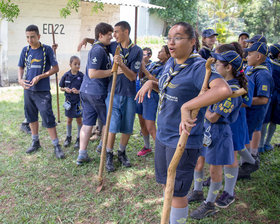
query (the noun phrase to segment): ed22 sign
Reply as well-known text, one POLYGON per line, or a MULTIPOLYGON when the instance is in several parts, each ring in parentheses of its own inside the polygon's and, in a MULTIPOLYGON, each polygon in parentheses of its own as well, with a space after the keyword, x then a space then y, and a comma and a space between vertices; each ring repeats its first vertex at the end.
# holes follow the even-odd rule
POLYGON ((64 24, 48 24, 43 24, 43 34, 52 34, 52 25, 53 25, 54 29, 54 34, 59 34, 63 35, 65 34, 64 31, 64 24))

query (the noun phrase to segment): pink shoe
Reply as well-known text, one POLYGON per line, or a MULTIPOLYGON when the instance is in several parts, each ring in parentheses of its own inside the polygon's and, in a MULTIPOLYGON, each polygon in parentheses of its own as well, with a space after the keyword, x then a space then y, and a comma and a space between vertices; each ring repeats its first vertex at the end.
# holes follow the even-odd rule
POLYGON ((137 153, 137 156, 145 156, 150 153, 152 152, 152 150, 148 148, 144 147, 137 153))

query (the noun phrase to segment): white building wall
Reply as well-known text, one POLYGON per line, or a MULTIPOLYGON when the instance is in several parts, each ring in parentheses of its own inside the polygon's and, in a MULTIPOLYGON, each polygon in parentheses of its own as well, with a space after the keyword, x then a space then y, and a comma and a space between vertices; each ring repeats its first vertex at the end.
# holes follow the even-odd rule
POLYGON ((8 59, 7 55, 8 49, 8 22, 4 20, 0 20, 0 86, 4 86, 8 85, 9 81, 8 72, 8 59))
POLYGON ((106 22, 113 25, 119 21, 119 6, 104 5, 104 11, 100 11, 96 14, 91 12, 92 4, 87 2, 81 2, 81 6, 77 14, 74 10, 72 14, 65 19, 59 16, 59 10, 67 5, 67 0, 38 0, 34 1, 30 0, 22 0, 18 3, 20 10, 20 14, 14 23, 8 23, 8 69, 10 82, 15 82, 17 78, 17 66, 20 53, 23 47, 27 45, 25 34, 25 29, 28 25, 33 24, 38 25, 41 36, 40 40, 43 44, 52 45, 51 23, 53 24, 55 29, 55 40, 58 45, 57 54, 60 69, 59 76, 60 78, 69 68, 69 60, 72 55, 76 55, 80 57, 82 62, 81 71, 84 72, 87 57, 87 53, 90 48, 90 46, 80 52, 77 52, 77 44, 85 37, 94 37, 94 27, 100 22, 106 22))

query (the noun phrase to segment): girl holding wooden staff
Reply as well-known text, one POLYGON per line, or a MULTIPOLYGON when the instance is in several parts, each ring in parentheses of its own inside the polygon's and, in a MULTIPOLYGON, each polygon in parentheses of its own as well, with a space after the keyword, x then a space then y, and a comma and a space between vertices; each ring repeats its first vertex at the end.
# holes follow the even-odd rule
MULTIPOLYGON (((185 132, 191 128, 186 146, 177 168, 174 191, 172 198, 170 218, 170 223, 175 224, 180 223, 188 217, 188 202, 186 196, 192 183, 194 168, 202 146, 203 130, 203 122, 206 106, 216 103, 228 97, 232 92, 227 83, 223 80, 219 74, 212 72, 208 84, 209 90, 203 94, 198 96, 204 82, 205 68, 205 60, 198 55, 193 53, 195 44, 195 32, 193 28, 190 24, 183 22, 178 22, 170 29, 167 42, 171 57, 167 62, 163 73, 158 82, 151 80, 147 81, 137 94, 138 101, 142 102, 146 93, 150 96, 152 89, 160 91, 160 97, 158 111, 157 128, 155 147, 155 161, 156 181, 165 187, 167 180, 167 170, 170 162, 175 152, 178 141, 180 137, 179 128, 185 132), (192 117, 192 111, 200 109, 198 113, 197 118, 192 117)), ((169 211, 164 213, 169 217, 169 211)), ((165 197, 170 197, 166 194, 165 197)))

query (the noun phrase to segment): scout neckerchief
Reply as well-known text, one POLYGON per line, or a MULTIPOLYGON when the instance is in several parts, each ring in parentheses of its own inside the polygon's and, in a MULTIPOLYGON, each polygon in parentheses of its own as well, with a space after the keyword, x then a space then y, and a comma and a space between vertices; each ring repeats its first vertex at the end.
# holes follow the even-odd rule
POLYGON ((246 75, 251 76, 253 72, 259 69, 264 69, 268 71, 269 71, 268 67, 264 65, 258 65, 254 67, 253 67, 248 71, 246 75))
POLYGON ((205 46, 203 46, 201 47, 211 52, 212 52, 214 51, 209 48, 210 47, 205 46))
MULTIPOLYGON (((44 48, 43 49, 43 66, 42 73, 46 72, 45 71, 46 61, 46 52, 45 47, 40 41, 40 47, 44 48)), ((24 74, 25 72, 25 78, 27 74, 27 59, 29 51, 31 46, 29 45, 28 44, 27 49, 25 55, 24 62, 25 70, 24 74)))
POLYGON ((96 45, 100 45, 105 51, 107 55, 109 63, 110 69, 112 66, 111 59, 109 53, 109 52, 106 46, 101 42, 97 40, 97 41, 94 42, 92 46, 92 47, 96 45))
MULTIPOLYGON (((159 61, 155 63, 154 63, 151 68, 148 69, 149 73, 153 75, 155 77, 152 73, 155 69, 163 65, 164 65, 164 63, 159 61)), ((144 76, 141 80, 141 85, 143 85, 147 80, 148 82, 148 80, 147 76, 144 76)), ((147 65, 146 66, 147 68, 147 65)))
POLYGON ((166 89, 173 78, 183 70, 188 64, 186 62, 191 58, 200 57, 200 55, 195 53, 192 53, 188 59, 182 64, 178 66, 177 67, 174 71, 176 64, 175 58, 170 68, 168 73, 168 77, 166 79, 163 84, 163 86, 160 92, 160 97, 158 107, 159 114, 162 108, 163 101, 165 97, 165 93, 166 89))
POLYGON ((124 64, 127 65, 127 59, 130 53, 132 47, 134 46, 131 40, 128 41, 130 41, 128 47, 127 46, 128 51, 125 55, 124 52, 124 50, 122 46, 120 45, 122 44, 119 44, 120 48, 120 56, 122 57, 123 61, 124 64))

